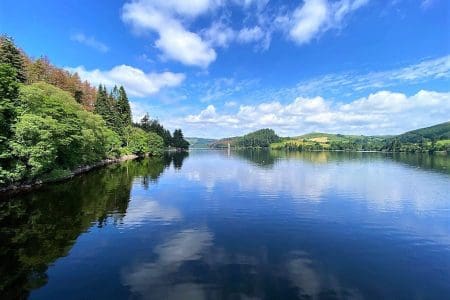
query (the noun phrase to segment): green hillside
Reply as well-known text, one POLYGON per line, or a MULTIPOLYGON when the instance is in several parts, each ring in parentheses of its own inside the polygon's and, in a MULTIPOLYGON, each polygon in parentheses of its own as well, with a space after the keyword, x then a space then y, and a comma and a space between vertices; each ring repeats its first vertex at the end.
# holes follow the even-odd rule
POLYGON ((279 138, 273 130, 267 129, 256 131, 240 137, 234 137, 218 140, 209 145, 212 148, 226 148, 229 142, 233 148, 271 147, 271 149, 278 150, 321 151, 331 150, 344 151, 376 151, 399 152, 421 152, 450 151, 450 121, 440 124, 407 132, 399 135, 385 136, 374 136, 352 135, 321 133, 310 133, 294 137, 279 138), (267 143, 268 139, 272 142, 267 143))
POLYGON ((447 122, 439 124, 433 126, 419 129, 407 132, 403 134, 397 136, 396 138, 402 142, 419 143, 425 141, 433 141, 446 140, 450 140, 450 122, 447 122))
POLYGON ((277 142, 281 139, 274 131, 274 130, 266 128, 267 129, 261 129, 247 134, 243 136, 237 137, 233 137, 221 139, 216 141, 210 145, 210 148, 227 148, 229 143, 231 147, 244 148, 248 148, 269 147, 271 143, 277 142))

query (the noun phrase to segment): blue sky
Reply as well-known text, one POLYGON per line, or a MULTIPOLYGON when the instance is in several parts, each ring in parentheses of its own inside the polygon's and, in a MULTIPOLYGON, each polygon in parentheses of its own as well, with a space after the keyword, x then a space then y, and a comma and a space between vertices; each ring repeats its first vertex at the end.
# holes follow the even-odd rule
POLYGON ((282 135, 296 135, 313 131, 371 134, 391 134, 450 120, 450 38, 448 34, 450 5, 447 0, 315 0, 293 1, 261 0, 206 0, 66 1, 2 0, 0 4, 0 32, 8 34, 31 56, 47 55, 54 64, 75 72, 95 84, 124 84, 131 98, 134 120, 139 119, 146 111, 171 129, 181 127, 187 136, 222 137, 241 134, 269 126, 282 135))

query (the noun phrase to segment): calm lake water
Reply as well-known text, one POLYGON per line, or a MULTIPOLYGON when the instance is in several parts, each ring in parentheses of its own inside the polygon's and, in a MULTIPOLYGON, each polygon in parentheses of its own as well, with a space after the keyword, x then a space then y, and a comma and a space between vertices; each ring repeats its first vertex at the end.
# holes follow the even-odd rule
POLYGON ((391 155, 375 153, 294 153, 258 151, 235 152, 219 151, 193 151, 188 154, 178 154, 159 159, 143 159, 110 166, 76 178, 68 182, 46 186, 37 191, 0 202, 0 299, 30 298, 35 299, 306 299, 312 298, 337 299, 444 299, 450 297, 450 159, 446 156, 410 155, 391 155))

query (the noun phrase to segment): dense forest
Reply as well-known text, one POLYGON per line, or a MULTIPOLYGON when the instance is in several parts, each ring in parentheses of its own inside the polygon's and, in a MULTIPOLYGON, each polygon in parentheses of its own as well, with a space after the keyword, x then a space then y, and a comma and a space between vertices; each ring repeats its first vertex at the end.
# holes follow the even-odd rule
POLYGON ((65 177, 76 168, 96 163, 102 160, 131 154, 159 156, 168 147, 187 149, 190 145, 184 138, 181 129, 174 130, 173 136, 156 120, 150 120, 147 114, 139 124, 133 124, 129 101, 124 87, 113 87, 109 92, 103 84, 96 88, 91 86, 88 82, 80 80, 79 76, 53 66, 45 57, 32 59, 15 46, 12 39, 1 35, 0 40, 0 187, 19 182, 31 182, 38 179, 44 181, 65 177))
POLYGON ((254 148, 269 147, 276 150, 323 151, 373 151, 396 152, 430 152, 443 151, 450 152, 450 122, 440 124, 408 132, 395 136, 366 136, 318 133, 312 133, 296 137, 279 138, 273 130, 267 129, 259 130, 240 137, 236 137, 223 139, 212 142, 209 146, 212 148, 225 148, 229 145, 235 148, 254 148))

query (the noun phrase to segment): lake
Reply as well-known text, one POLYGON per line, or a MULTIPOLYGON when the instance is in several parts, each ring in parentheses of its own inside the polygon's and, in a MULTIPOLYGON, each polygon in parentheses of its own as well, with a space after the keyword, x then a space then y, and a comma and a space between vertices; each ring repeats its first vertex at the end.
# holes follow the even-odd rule
POLYGON ((378 153, 280 152, 256 151, 195 151, 126 162, 96 170, 63 183, 48 185, 29 193, 0 202, 0 293, 3 299, 29 298, 34 299, 380 299, 443 299, 450 296, 450 158, 442 155, 384 154, 378 153))

